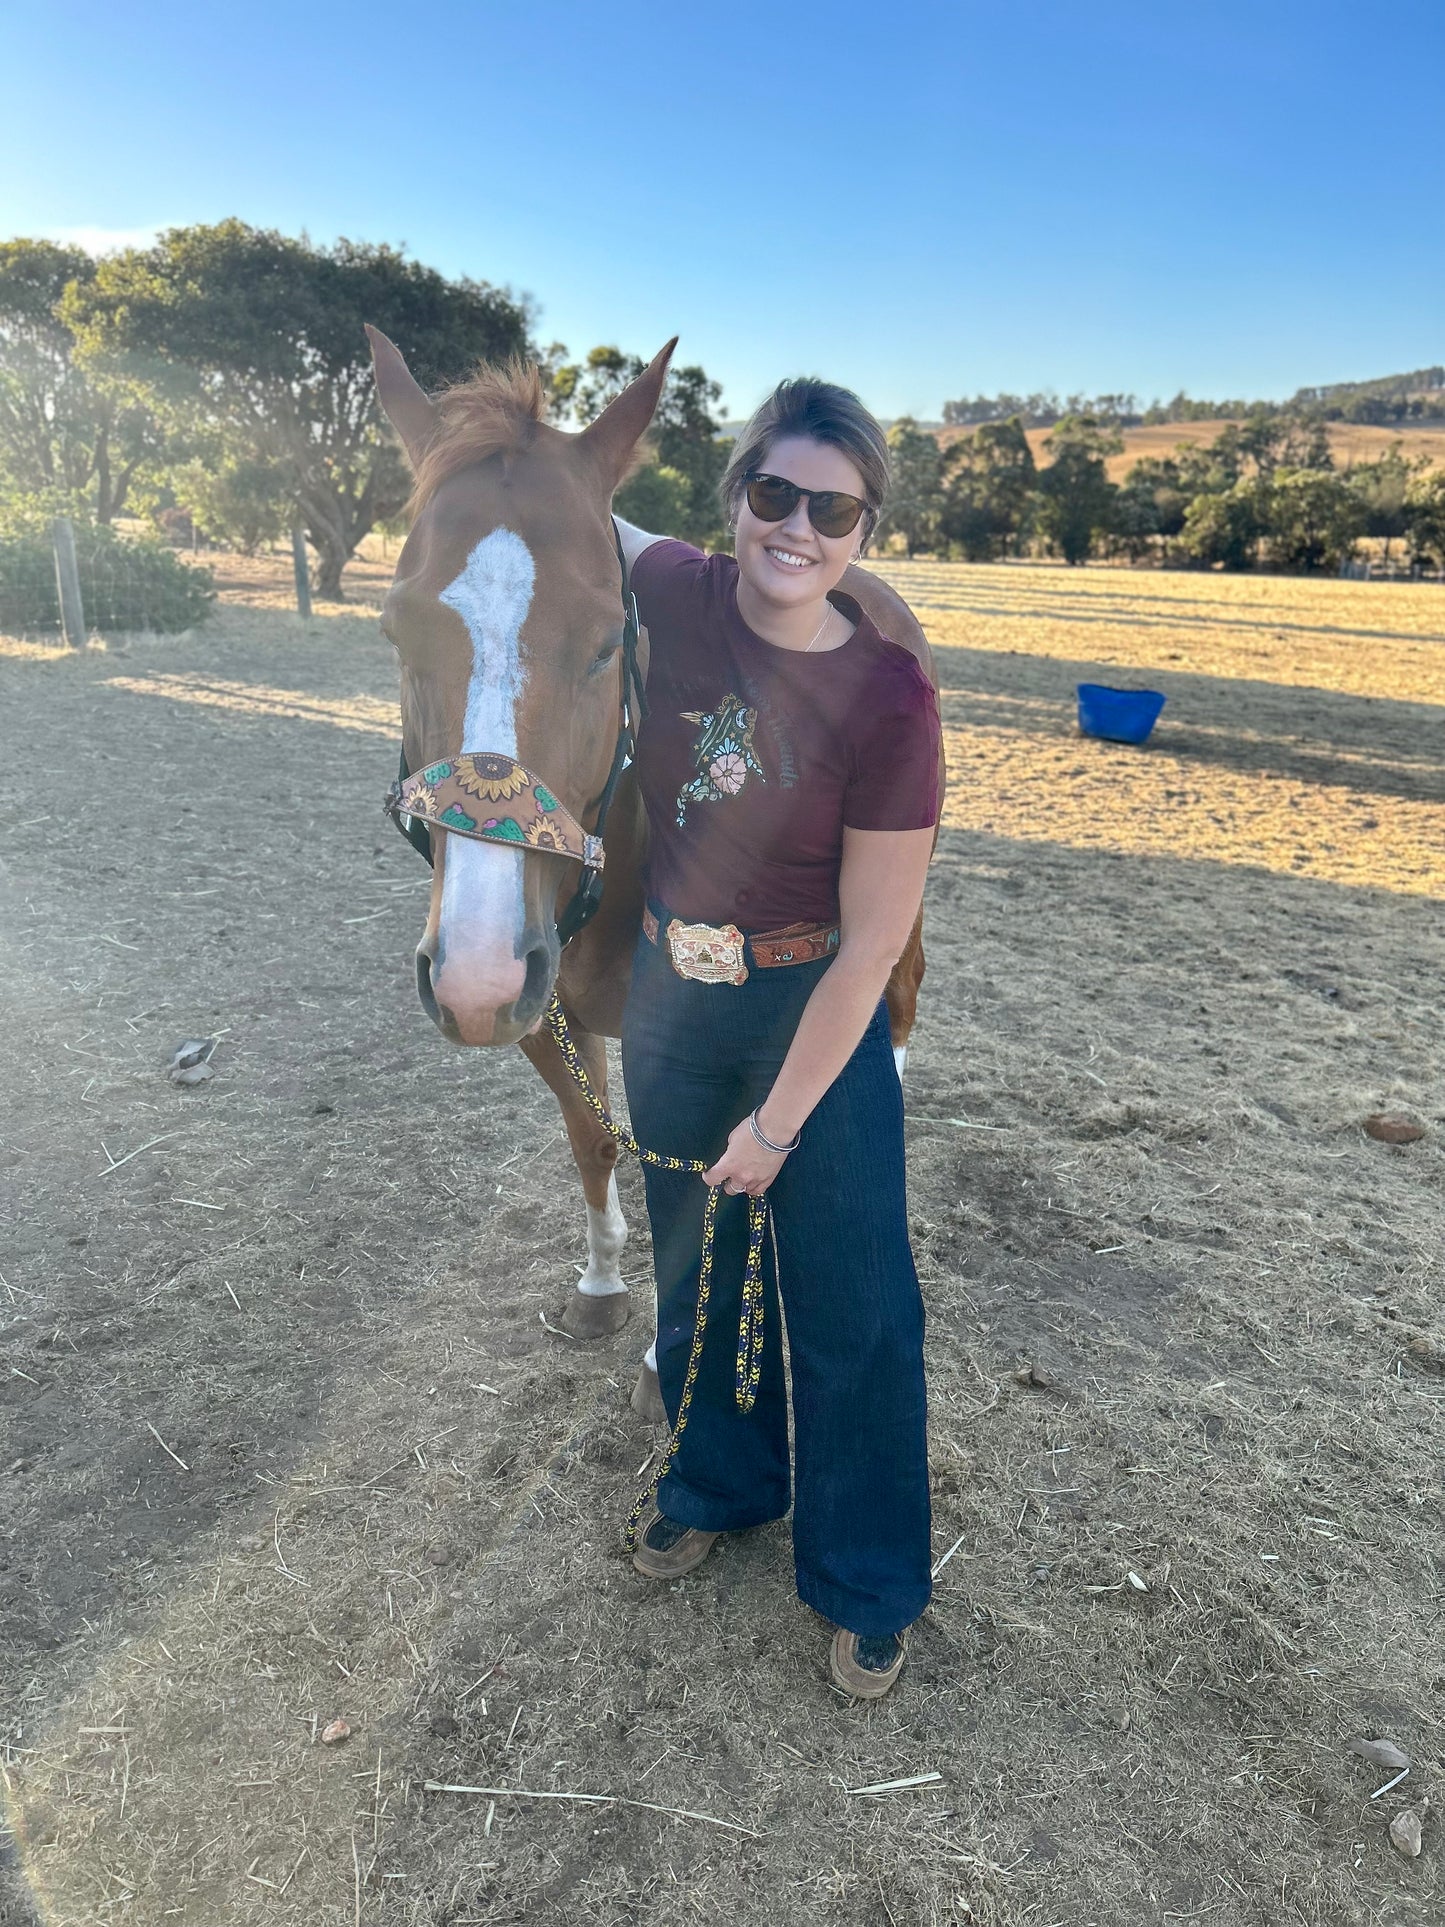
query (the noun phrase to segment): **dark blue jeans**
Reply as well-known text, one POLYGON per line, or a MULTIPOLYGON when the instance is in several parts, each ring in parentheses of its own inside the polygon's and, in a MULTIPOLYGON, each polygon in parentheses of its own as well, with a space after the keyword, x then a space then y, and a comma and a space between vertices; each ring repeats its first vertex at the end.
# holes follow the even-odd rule
MULTIPOLYGON (((770 1188, 777 1254, 765 1243, 766 1335, 758 1399, 748 1416, 735 1403, 736 1348, 747 1231, 746 1197, 719 1199, 708 1327, 702 1362, 679 1452, 659 1491, 660 1508, 678 1523, 705 1530, 736 1531, 784 1516, 790 1499, 787 1403, 778 1304, 785 1306, 792 1373, 795 1480, 793 1535, 798 1595, 825 1618, 865 1637, 900 1631, 918 1617, 929 1600, 931 1552, 921 1297, 907 1230, 902 1103, 882 1000, 858 1046, 803 1128, 802 1141, 770 1188)), ((811 992, 833 960, 758 970, 738 987, 679 978, 665 951, 639 936, 623 1030, 623 1071, 634 1133, 647 1149, 714 1162, 733 1128, 767 1097, 811 992)), ((699 1176, 644 1168, 658 1291, 657 1361, 664 1404, 675 1424, 695 1318, 705 1186, 699 1176)))

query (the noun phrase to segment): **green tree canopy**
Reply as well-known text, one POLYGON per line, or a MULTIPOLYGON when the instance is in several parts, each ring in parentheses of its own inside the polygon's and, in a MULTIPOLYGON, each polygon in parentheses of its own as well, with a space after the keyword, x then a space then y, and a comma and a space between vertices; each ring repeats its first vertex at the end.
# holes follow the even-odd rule
POLYGON ((264 464, 279 474, 319 559, 315 587, 322 597, 340 598, 342 569, 370 528, 396 514, 409 492, 409 474, 376 408, 364 322, 371 321, 404 345, 410 365, 425 388, 462 377, 476 365, 526 351, 527 315, 509 293, 467 278, 451 281, 388 246, 343 241, 323 248, 231 219, 213 225, 171 229, 149 250, 131 250, 99 262, 91 279, 68 287, 61 312, 83 346, 152 384, 172 414, 205 444, 206 459, 264 464))
POLYGON ((1445 571, 1445 471, 1434 470, 1417 474, 1408 485, 1406 500, 1407 535, 1411 556, 1417 564, 1432 562, 1445 571))
POLYGON ((656 462, 647 462, 622 484, 614 498, 616 513, 646 531, 685 538, 678 532, 691 524, 692 490, 687 477, 675 469, 656 462))
POLYGON ((944 496, 939 515, 939 530, 946 540, 960 546, 969 560, 989 560, 1014 552, 1026 535, 1034 504, 1038 470, 1019 413, 1003 421, 987 423, 951 445, 943 457, 944 496))
POLYGON ((1406 534, 1409 526, 1408 497, 1411 481, 1421 470, 1424 464, 1407 460, 1397 444, 1374 462, 1356 464, 1345 471, 1342 478, 1360 505, 1363 516, 1362 532, 1369 537, 1384 539, 1387 560, 1391 541, 1406 534))
POLYGON ((107 525, 122 511, 139 479, 161 456, 164 438, 144 391, 106 366, 105 358, 77 353, 76 335, 61 313, 68 291, 82 289, 94 280, 98 264, 82 251, 41 240, 18 239, 0 243, 0 483, 10 495, 42 496, 107 525))
POLYGON ((1110 528, 1117 489, 1107 478, 1106 458, 1123 450, 1122 438, 1088 416, 1070 416, 1061 420, 1045 442, 1052 459, 1037 478, 1040 500, 1039 526, 1045 538, 1071 566, 1085 561, 1092 551, 1096 537, 1110 528))
POLYGON ((1364 529, 1365 513, 1362 504, 1340 477, 1320 469, 1288 469, 1277 470, 1266 497, 1267 539, 1271 560, 1284 567, 1313 572, 1336 567, 1349 552, 1364 529))
POLYGON ((1119 487, 1114 503, 1113 531, 1132 561, 1138 561, 1150 552, 1156 538, 1166 544, 1182 532, 1189 499, 1182 485, 1179 464, 1173 457, 1144 457, 1134 464, 1119 487))
POLYGON ((919 427, 915 419, 906 416, 894 422, 886 435, 891 457, 892 475, 888 498, 878 525, 879 536, 902 535, 910 560, 919 550, 932 549, 937 538, 940 511, 942 507, 942 454, 935 434, 919 427))
MULTIPOLYGON (((699 365, 671 366, 644 448, 647 465, 660 467, 685 483, 685 500, 674 484, 644 482, 645 469, 623 486, 617 497, 618 512, 643 527, 703 546, 713 546, 724 537, 718 487, 728 459, 728 445, 720 439, 720 424, 713 412, 723 390, 699 365), (639 503, 653 503, 669 520, 644 521, 639 503)), ((593 347, 581 363, 557 362, 549 370, 553 419, 587 425, 648 365, 641 357, 625 353, 613 344, 593 347)))
POLYGON ((1264 526, 1260 486, 1253 478, 1238 481, 1226 492, 1198 494, 1187 505, 1180 544, 1186 556, 1205 565, 1217 564, 1229 570, 1243 570, 1253 563, 1264 526))

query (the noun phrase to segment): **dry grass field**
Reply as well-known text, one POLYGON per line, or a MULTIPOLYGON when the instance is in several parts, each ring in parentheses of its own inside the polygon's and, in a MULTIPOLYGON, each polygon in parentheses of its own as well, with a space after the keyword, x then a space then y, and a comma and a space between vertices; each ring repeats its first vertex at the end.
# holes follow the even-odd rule
MULTIPOLYGON (((897 1694, 863 1711, 828 1688, 825 1628, 793 1599, 786 1525, 738 1537, 684 1583, 649 1588, 621 1554, 618 1527, 656 1439, 626 1403, 647 1330, 648 1249, 639 1175, 623 1171, 637 1316, 621 1337, 585 1348, 547 1330, 581 1254, 582 1211, 554 1107, 519 1055, 448 1051, 417 1006, 409 961, 426 900, 423 868, 377 810, 395 757, 394 665, 364 606, 293 617, 275 565, 229 566, 228 603, 196 634, 64 653, 0 644, 5 717, 0 1166, 4 1173, 0 1409, 0 1920, 7 1927, 508 1927, 742 1922, 743 1927, 1432 1927, 1442 1919, 1441 1505, 1445 900, 1445 588, 1015 566, 879 565, 916 605, 938 651, 952 788, 927 900, 928 973, 906 1083, 914 1235, 928 1308, 937 1585, 897 1694), (1150 745, 1134 751, 1077 736, 1076 682, 1147 683, 1169 699, 1150 745), (182 1090, 163 1071, 180 1040, 218 1036, 212 1081, 182 1090), (1391 1738, 1412 1760, 1402 1782, 1349 1751, 1355 1737, 1391 1738), (1373 1112, 1409 1113, 1425 1135, 1396 1147, 1362 1131, 1373 1112), (1421 1857, 1400 1856, 1388 1822, 1427 1801, 1421 1857)), ((378 556, 357 577, 362 599, 386 579, 378 556)))

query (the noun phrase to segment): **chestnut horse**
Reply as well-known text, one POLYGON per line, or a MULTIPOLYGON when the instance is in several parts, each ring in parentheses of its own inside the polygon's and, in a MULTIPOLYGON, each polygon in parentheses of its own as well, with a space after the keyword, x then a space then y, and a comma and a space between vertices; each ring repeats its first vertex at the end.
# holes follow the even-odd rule
MULTIPOLYGON (((536 367, 489 368, 432 400, 419 388, 394 344, 369 327, 379 399, 416 471, 412 524, 383 607, 382 626, 399 655, 404 758, 411 771, 475 751, 526 766, 590 832, 616 755, 623 704, 623 582, 610 511, 612 493, 631 468, 660 397, 674 341, 585 431, 566 433, 545 422, 545 392, 536 367)), ((618 1036, 641 913, 646 820, 630 764, 615 786, 605 821, 605 886, 596 915, 563 948, 556 923, 584 876, 581 863, 553 850, 434 833, 430 913, 416 953, 417 989, 426 1012, 447 1039, 462 1046, 518 1045, 559 1101, 586 1203, 588 1262, 560 1318, 569 1335, 587 1340, 622 1329, 631 1307, 619 1264, 627 1233, 614 1175, 619 1150, 582 1098, 541 1019, 555 986, 592 1086, 606 1099, 605 1038, 618 1036)), ((932 669, 929 645, 905 604, 877 578, 853 567, 842 584, 883 631, 932 669)), ((886 989, 895 1053, 901 1074, 923 968, 921 917, 886 989)), ((651 1350, 633 1396, 637 1409, 662 1417, 651 1350)), ((646 635, 638 659, 645 677, 646 635)))

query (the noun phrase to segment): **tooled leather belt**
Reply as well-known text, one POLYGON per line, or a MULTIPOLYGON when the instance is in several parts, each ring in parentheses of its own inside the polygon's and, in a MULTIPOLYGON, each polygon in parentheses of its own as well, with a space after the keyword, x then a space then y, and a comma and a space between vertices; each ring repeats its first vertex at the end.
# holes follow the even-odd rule
POLYGON ((642 921, 643 933, 651 944, 665 948, 677 974, 695 981, 740 984, 747 979, 749 961, 758 970, 811 962, 835 954, 840 944, 839 924, 798 923, 765 933, 745 934, 734 925, 691 924, 670 916, 664 926, 650 908, 644 907, 642 921))

